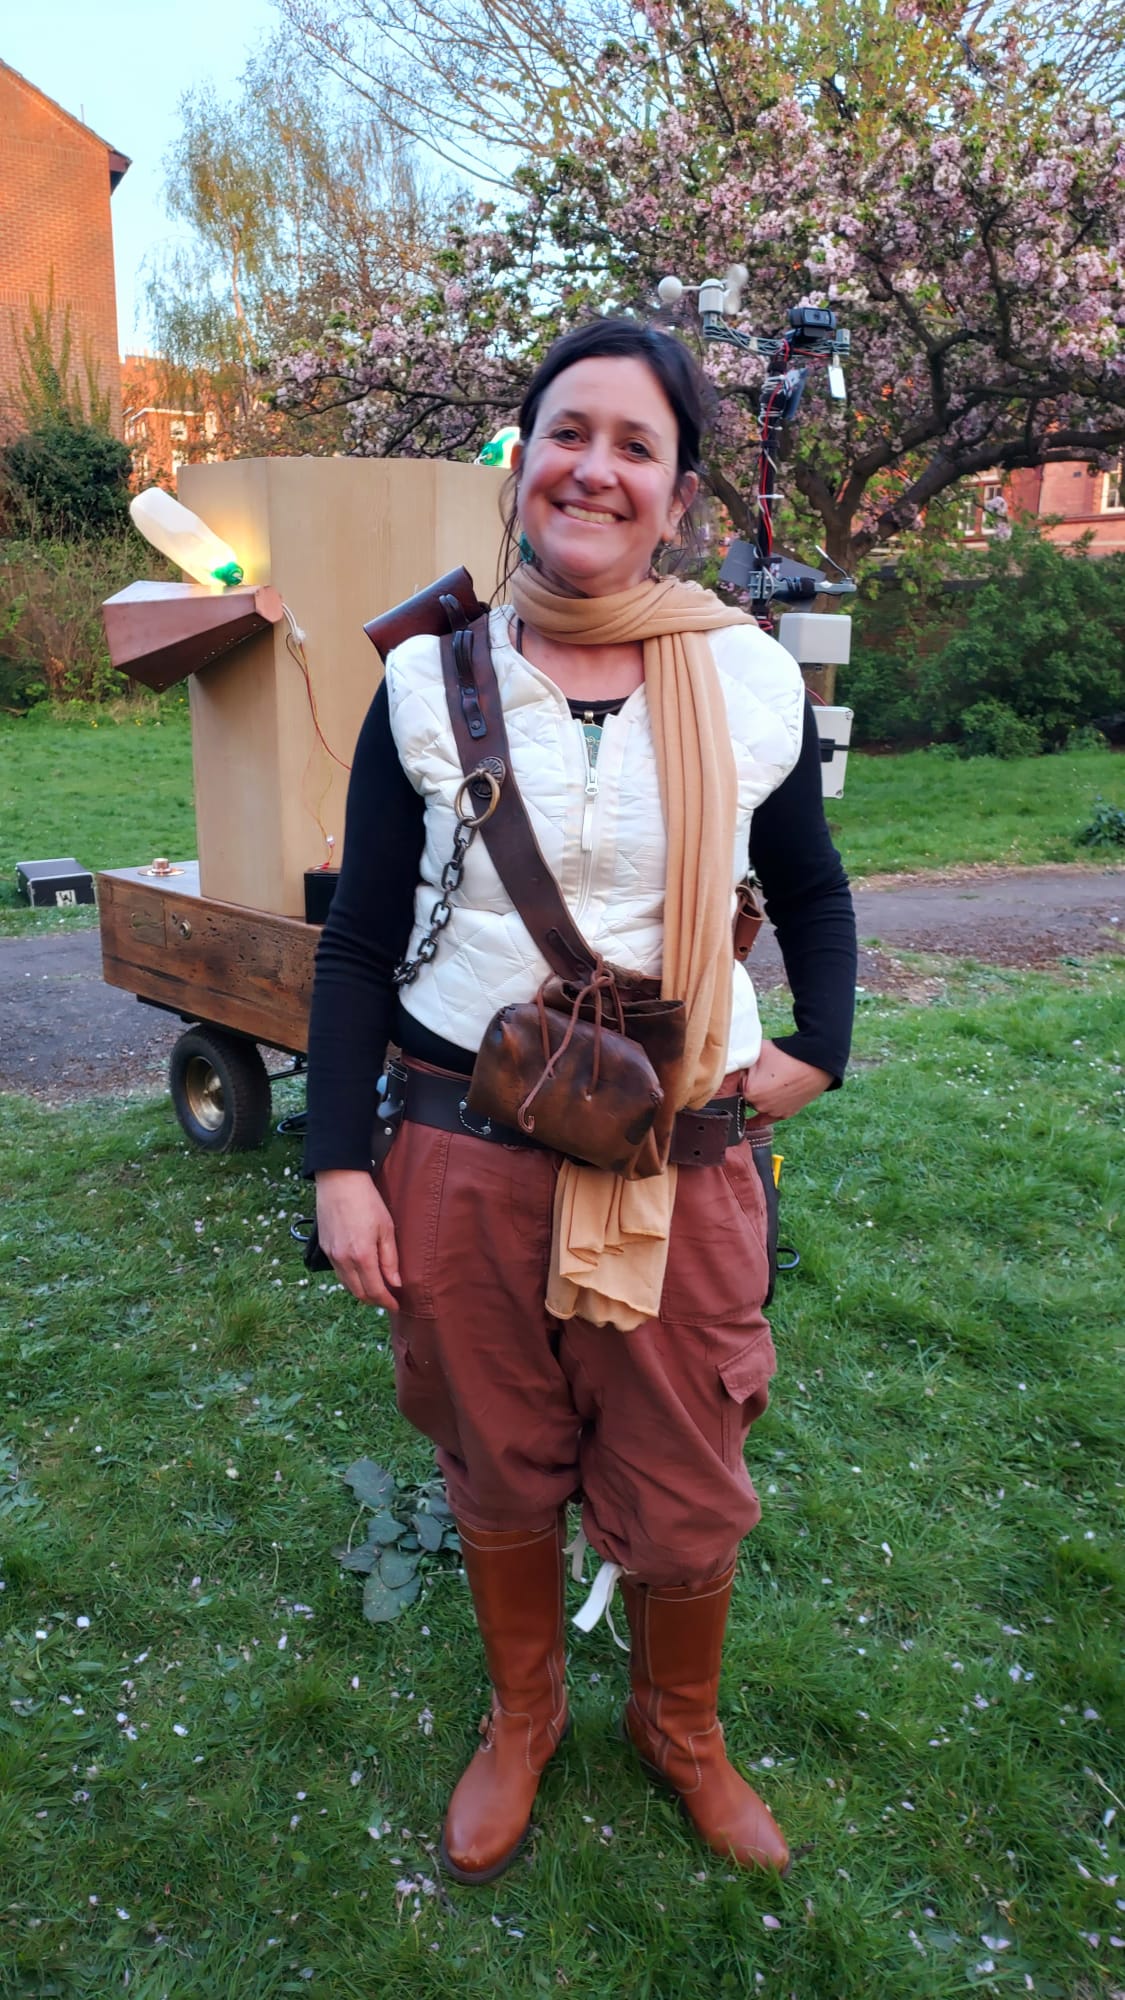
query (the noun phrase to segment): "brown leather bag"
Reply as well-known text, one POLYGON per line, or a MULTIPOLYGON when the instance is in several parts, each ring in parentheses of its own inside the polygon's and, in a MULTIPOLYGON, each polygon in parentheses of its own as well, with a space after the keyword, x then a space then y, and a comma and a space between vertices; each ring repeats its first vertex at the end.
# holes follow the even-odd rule
MULTIPOLYGON (((621 1009, 622 1031, 643 1050, 658 1079, 663 1097, 645 1141, 635 1152, 626 1178, 645 1178, 662 1172, 667 1163, 676 1117, 676 1089, 684 1053, 687 1015, 683 1001, 661 997, 659 980, 614 967, 614 996, 621 1009)), ((565 1013, 577 1004, 579 1020, 585 1024, 596 1020, 593 999, 589 992, 582 994, 575 981, 551 980, 543 987, 546 1003, 565 1013)))
MULTIPOLYGON (((485 1030, 465 1101, 468 1113, 521 1129, 550 1149, 632 1180, 661 1171, 667 1156, 663 1112, 673 1103, 644 1047, 627 1032, 636 1018, 623 1002, 613 971, 605 967, 585 985, 549 978, 530 1002, 509 1004, 496 1014, 485 1030)), ((683 1046, 683 1003, 656 1002, 666 1010, 672 1040, 683 1046)))

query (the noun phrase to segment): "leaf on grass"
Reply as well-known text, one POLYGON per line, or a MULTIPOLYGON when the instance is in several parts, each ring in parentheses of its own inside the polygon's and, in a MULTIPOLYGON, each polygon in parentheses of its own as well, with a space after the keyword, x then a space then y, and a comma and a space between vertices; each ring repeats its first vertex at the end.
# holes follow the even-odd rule
POLYGON ((384 1584, 391 1590, 400 1588, 415 1576, 419 1557, 405 1554, 393 1549, 384 1552, 379 1561, 379 1574, 384 1584))
POLYGON ((367 1525, 366 1539, 369 1543, 381 1546, 386 1546, 398 1541, 404 1532, 403 1526, 389 1511, 382 1509, 372 1516, 367 1525))
POLYGON ((438 1490, 433 1490, 427 1494, 426 1504, 429 1512, 446 1520, 452 1518, 452 1511, 444 1493, 438 1490))
POLYGON ((443 1523, 432 1514, 420 1512, 413 1515, 413 1525, 422 1548, 431 1553, 438 1551, 442 1545, 444 1530, 443 1523))
POLYGON ((378 1558, 378 1551, 367 1542, 349 1550, 345 1545, 340 1545, 332 1550, 332 1555, 345 1570, 369 1575, 374 1569, 378 1558))
POLYGON ((344 1474, 344 1480, 352 1489, 357 1499, 374 1510, 382 1507, 394 1491, 395 1483, 393 1475, 381 1468, 373 1460, 362 1458, 353 1463, 344 1474))
POLYGON ((415 1600, 420 1592, 421 1580, 417 1575, 413 1575, 401 1585, 392 1589, 382 1579, 378 1573, 374 1573, 367 1580, 364 1590, 363 1608, 365 1617, 372 1623, 389 1622, 396 1618, 404 1608, 415 1600))
POLYGON ((460 1538, 455 1528, 445 1529, 443 1536, 442 1547, 459 1553, 461 1549, 460 1538))

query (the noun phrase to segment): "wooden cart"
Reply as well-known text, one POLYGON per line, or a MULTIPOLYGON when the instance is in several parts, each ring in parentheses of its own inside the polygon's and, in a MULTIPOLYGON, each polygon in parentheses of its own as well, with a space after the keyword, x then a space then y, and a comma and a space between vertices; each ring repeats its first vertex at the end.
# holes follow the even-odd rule
POLYGON ((248 580, 239 587, 139 582, 108 599, 102 610, 111 662, 127 677, 157 691, 187 685, 191 711, 194 805, 200 858, 158 875, 153 867, 106 871, 98 877, 105 980, 180 1017, 187 1027, 171 1053, 171 1096, 180 1122, 195 1145, 218 1152, 259 1145, 270 1120, 270 1081, 258 1045, 288 1053, 304 1066, 318 924, 305 921, 328 856, 341 861, 349 761, 389 648, 411 632, 448 629, 441 597, 451 592, 473 616, 478 602, 465 563, 479 576, 496 575, 504 469, 428 461, 269 458, 187 466, 179 480, 184 499, 237 554, 248 580))
POLYGON ((105 871, 97 875, 104 977, 107 982, 177 1016, 188 1025, 171 1051, 169 1080, 173 1106, 187 1136, 201 1149, 217 1152, 251 1149, 262 1143, 271 1117, 270 1078, 258 1044, 290 1054, 303 1066, 319 926, 204 898, 200 892, 198 863, 187 860, 158 875, 152 868, 105 871))

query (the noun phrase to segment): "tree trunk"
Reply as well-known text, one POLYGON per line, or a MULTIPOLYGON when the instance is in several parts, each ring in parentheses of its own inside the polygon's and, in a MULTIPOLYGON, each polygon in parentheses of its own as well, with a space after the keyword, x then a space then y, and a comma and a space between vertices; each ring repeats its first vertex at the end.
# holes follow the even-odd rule
POLYGON ((814 699, 831 706, 835 701, 836 664, 801 666, 801 672, 806 688, 814 699))
POLYGON ((717 465, 712 463, 706 466, 706 478, 712 492, 725 508, 739 537, 752 541, 754 537, 754 519, 752 509, 739 490, 725 475, 717 465))

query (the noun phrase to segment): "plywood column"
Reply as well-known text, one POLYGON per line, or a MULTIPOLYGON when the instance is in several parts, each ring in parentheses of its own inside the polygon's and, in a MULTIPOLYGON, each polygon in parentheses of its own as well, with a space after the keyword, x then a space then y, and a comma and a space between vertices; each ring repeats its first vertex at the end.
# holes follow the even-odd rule
POLYGON ((463 562, 483 599, 494 589, 501 534, 499 498, 505 475, 499 469, 434 461, 278 458, 183 467, 178 495, 237 552, 247 583, 274 583, 303 633, 316 719, 300 668, 288 649, 286 621, 194 675, 189 682, 201 892, 206 897, 287 916, 304 916, 303 873, 327 860, 326 833, 335 835, 334 861, 342 858, 347 775, 330 753, 349 766, 362 721, 382 672, 362 625, 463 562))

